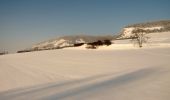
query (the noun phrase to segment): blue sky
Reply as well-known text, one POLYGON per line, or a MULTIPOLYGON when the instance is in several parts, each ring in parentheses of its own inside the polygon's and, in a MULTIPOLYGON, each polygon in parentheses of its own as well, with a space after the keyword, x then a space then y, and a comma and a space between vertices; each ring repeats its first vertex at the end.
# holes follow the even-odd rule
POLYGON ((170 19, 170 0, 0 0, 0 50, 16 51, 24 48, 29 47, 33 44, 62 35, 86 34, 94 34, 94 35, 98 34, 100 35, 111 34, 115 34, 119 32, 121 28, 129 24, 133 24, 134 23, 150 21, 166 19, 170 19))

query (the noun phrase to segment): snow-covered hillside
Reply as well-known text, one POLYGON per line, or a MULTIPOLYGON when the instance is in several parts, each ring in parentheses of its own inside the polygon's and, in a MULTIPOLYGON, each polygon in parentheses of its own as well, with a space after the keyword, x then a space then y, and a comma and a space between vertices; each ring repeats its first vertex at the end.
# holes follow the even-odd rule
POLYGON ((154 33, 169 32, 170 30, 170 20, 159 20, 161 21, 156 21, 148 22, 140 23, 128 25, 123 28, 121 32, 121 34, 119 38, 128 38, 133 36, 132 31, 136 29, 141 29, 146 31, 144 32, 148 34, 149 33, 154 33))
MULTIPOLYGON (((123 28, 123 31, 120 38, 128 38, 133 37, 134 34, 131 32, 137 27, 129 27, 127 28, 123 28)), ((151 27, 141 28, 139 29, 148 30, 152 30, 150 31, 155 30, 160 30, 164 27, 161 26, 157 27, 159 26, 155 27, 151 27)))
MULTIPOLYGON (((97 42, 99 42, 98 44, 102 44, 100 42, 106 40, 113 41, 114 45, 113 47, 120 46, 120 42, 124 43, 126 41, 126 44, 131 42, 128 40, 124 40, 121 39, 131 39, 133 38, 135 34, 133 32, 134 30, 139 29, 146 31, 142 34, 149 36, 149 42, 147 43, 158 43, 158 40, 162 43, 161 41, 166 41, 167 39, 168 38, 169 40, 169 34, 168 37, 157 37, 159 36, 157 35, 156 42, 154 37, 154 35, 158 34, 163 34, 166 32, 170 32, 170 20, 164 20, 162 21, 157 21, 153 22, 141 23, 130 25, 127 26, 122 29, 121 34, 113 35, 99 36, 81 35, 64 36, 57 38, 45 41, 32 46, 31 48, 20 50, 18 51, 19 53, 24 52, 36 51, 45 50, 56 49, 60 49, 68 47, 76 47, 77 49, 77 46, 86 47, 88 48, 88 46, 85 46, 86 45, 90 43, 97 42), (84 44, 86 44, 83 46, 80 46, 84 44), (121 42, 120 40, 118 39, 123 40, 121 42), (156 34, 154 34, 155 32, 156 34), (164 39, 166 40, 163 40, 164 39)), ((99 47, 92 47, 94 46, 90 47, 91 48, 97 48, 99 47)), ((101 48, 102 45, 98 48, 101 48)), ((129 46, 131 45, 127 45, 125 46, 129 46)), ((91 44, 89 45, 91 46, 91 44)))
MULTIPOLYGON (((73 46, 73 43, 71 41, 63 39, 62 37, 61 39, 57 39, 53 41, 46 41, 35 45, 31 48, 34 49, 41 50, 46 49, 57 48, 61 48, 67 46, 73 46)), ((83 44, 83 41, 82 42, 83 44)))
POLYGON ((50 40, 48 40, 44 42, 42 42, 33 46, 31 46, 33 47, 29 49, 32 50, 38 50, 53 49, 57 49, 67 47, 72 47, 75 45, 73 44, 88 43, 95 42, 99 40, 110 40, 114 39, 114 36, 97 36, 81 35, 77 35, 73 36, 65 36, 50 40))
MULTIPOLYGON (((71 49, 86 50, 88 46, 87 44, 87 40, 80 38, 73 39, 75 40, 73 41, 68 39, 66 40, 63 38, 59 38, 61 39, 52 40, 44 42, 38 44, 33 46, 31 49, 32 50, 44 50, 55 49, 62 48, 67 49, 71 49), (74 44, 80 44, 78 43, 82 43, 85 45, 82 45, 75 47, 74 44), (70 48, 65 48, 65 47, 69 47, 70 48)), ((149 38, 148 39, 144 44, 143 42, 143 48, 150 48, 157 47, 155 48, 164 47, 170 47, 170 32, 156 32, 158 33, 152 33, 146 34, 144 35, 149 38)), ((132 49, 139 49, 137 44, 132 41, 132 39, 122 39, 114 40, 113 38, 112 43, 112 44, 108 46, 106 45, 97 46, 97 49, 102 50, 109 50, 132 49)), ((123 35, 127 38, 130 37, 131 31, 132 31, 131 29, 125 32, 127 32, 128 33, 124 33, 127 35, 123 35)), ((96 39, 95 39, 96 41, 98 40, 96 39)))

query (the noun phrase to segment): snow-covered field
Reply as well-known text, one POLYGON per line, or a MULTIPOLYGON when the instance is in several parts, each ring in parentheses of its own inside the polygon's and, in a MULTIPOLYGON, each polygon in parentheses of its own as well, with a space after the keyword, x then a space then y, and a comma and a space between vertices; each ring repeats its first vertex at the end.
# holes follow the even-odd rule
POLYGON ((0 100, 169 100, 170 98, 170 47, 163 47, 161 48, 150 48, 134 49, 112 50, 74 50, 70 49, 58 50, 54 50, 34 52, 15 54, 4 55, 0 56, 0 100))
POLYGON ((93 50, 89 50, 85 49, 85 45, 80 47, 68 48, 56 50, 50 50, 24 53, 3 55, 0 56, 0 100, 170 100, 170 35, 169 31, 164 33, 152 33, 147 35, 152 38, 148 42, 148 44, 144 44, 143 48, 134 47, 129 40, 118 40, 114 42, 111 46, 102 46, 97 49, 93 50))

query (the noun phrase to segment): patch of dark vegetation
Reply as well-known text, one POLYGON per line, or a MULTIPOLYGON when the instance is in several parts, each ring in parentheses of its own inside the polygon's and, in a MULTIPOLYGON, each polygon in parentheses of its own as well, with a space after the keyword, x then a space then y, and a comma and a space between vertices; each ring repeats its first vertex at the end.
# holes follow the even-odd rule
POLYGON ((90 49, 95 49, 99 47, 100 46, 106 45, 107 46, 111 45, 113 43, 109 40, 102 40, 104 41, 99 40, 95 42, 87 43, 87 47, 85 48, 90 49))
POLYGON ((17 51, 17 53, 21 53, 30 52, 33 50, 21 50, 17 51))
POLYGON ((78 43, 74 44, 74 47, 78 47, 84 45, 86 43, 78 43))
POLYGON ((0 52, 0 55, 4 55, 8 54, 8 51, 2 51, 4 52, 0 52))
POLYGON ((112 44, 113 43, 109 40, 104 40, 103 44, 108 46, 112 44))

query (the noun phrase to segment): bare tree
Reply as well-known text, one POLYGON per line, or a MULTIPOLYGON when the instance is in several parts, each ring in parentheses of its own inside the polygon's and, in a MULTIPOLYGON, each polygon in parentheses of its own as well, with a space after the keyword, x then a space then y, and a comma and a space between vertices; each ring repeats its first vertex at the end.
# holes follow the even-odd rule
POLYGON ((150 37, 147 37, 145 36, 146 32, 146 30, 138 28, 135 28, 132 32, 133 36, 131 37, 133 41, 136 41, 140 48, 143 46, 143 43, 146 43, 149 38, 150 37))

